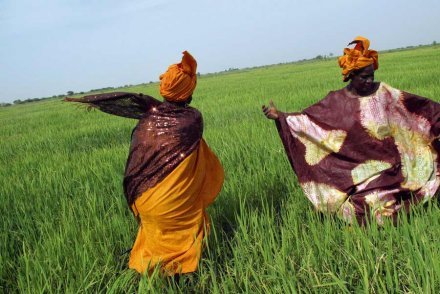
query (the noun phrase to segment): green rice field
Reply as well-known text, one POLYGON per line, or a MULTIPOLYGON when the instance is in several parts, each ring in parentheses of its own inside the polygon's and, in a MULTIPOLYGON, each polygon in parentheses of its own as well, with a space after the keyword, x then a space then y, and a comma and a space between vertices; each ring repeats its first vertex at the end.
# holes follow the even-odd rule
MULTIPOLYGON (((415 209, 408 217, 404 214, 397 228, 387 221, 381 229, 374 223, 367 227, 349 226, 333 216, 322 216, 316 212, 303 194, 288 161, 273 121, 266 120, 260 108, 271 99, 281 111, 299 111, 320 100, 330 91, 344 87, 337 61, 332 59, 278 65, 200 76, 192 104, 203 113, 205 126, 204 138, 221 160, 226 174, 224 186, 215 203, 208 210, 213 225, 198 271, 175 282, 162 278, 157 274, 142 277, 127 267, 129 253, 137 232, 137 223, 128 208, 122 189, 122 180, 132 129, 137 121, 109 115, 98 111, 88 112, 74 104, 51 100, 0 108, 0 292, 11 293, 440 293, 440 208, 437 200, 415 209)), ((383 81, 396 88, 440 101, 440 45, 380 54, 376 80, 383 81)), ((121 89, 159 97, 159 85, 155 83, 121 89)))

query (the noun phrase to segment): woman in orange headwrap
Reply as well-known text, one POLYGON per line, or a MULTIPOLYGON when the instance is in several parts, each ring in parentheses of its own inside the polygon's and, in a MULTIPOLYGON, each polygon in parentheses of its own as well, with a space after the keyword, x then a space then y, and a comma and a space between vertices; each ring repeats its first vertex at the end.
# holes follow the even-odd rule
POLYGON ((215 199, 222 187, 224 176, 222 165, 202 137, 203 125, 201 112, 189 106, 197 82, 196 70, 197 64, 195 59, 185 50, 181 63, 171 65, 165 73, 160 76, 160 93, 166 99, 162 103, 149 96, 126 93, 111 93, 66 100, 86 103, 103 111, 116 115, 140 119, 133 132, 129 155, 126 165, 124 180, 124 189, 128 204, 139 221, 139 230, 130 255, 129 267, 141 273, 150 273, 156 268, 165 275, 170 276, 196 271, 201 254, 203 239, 209 229, 209 222, 206 209, 215 199))
POLYGON ((297 175, 306 196, 319 211, 337 214, 343 219, 351 223, 354 219, 363 224, 371 218, 381 224, 386 217, 396 221, 399 210, 408 210, 411 204, 423 203, 437 196, 440 183, 440 166, 438 158, 440 147, 438 140, 440 133, 440 104, 425 98, 393 88, 382 82, 374 82, 374 73, 378 68, 378 52, 369 49, 369 40, 363 37, 358 37, 350 44, 355 44, 354 48, 344 48, 344 55, 338 59, 344 82, 351 81, 345 88, 331 92, 321 101, 298 113, 285 113, 278 111, 271 101, 269 106, 263 106, 263 111, 267 118, 274 119, 292 167, 297 175))
POLYGON ((149 117, 140 122, 133 135, 131 150, 143 156, 143 163, 139 164, 140 160, 129 157, 125 181, 128 193, 137 198, 132 203, 133 212, 140 218, 140 226, 137 238, 131 252, 129 266, 139 272, 150 271, 158 264, 167 275, 196 271, 201 253, 203 237, 209 228, 209 224, 205 208, 212 203, 221 188, 223 181, 223 170, 221 164, 202 138, 203 126, 201 114, 195 108, 189 107, 196 84, 196 60, 185 50, 181 63, 172 65, 160 77, 160 92, 166 101, 153 109, 149 117), (137 180, 131 179, 137 177, 141 167, 147 170, 154 170, 161 175, 159 180, 152 180, 155 176, 143 176, 137 180), (138 187, 137 181, 141 181, 143 189, 138 187), (163 169, 170 170, 165 175, 163 169), (147 159, 145 154, 151 154, 147 159), (163 167, 162 171, 157 169, 163 167))

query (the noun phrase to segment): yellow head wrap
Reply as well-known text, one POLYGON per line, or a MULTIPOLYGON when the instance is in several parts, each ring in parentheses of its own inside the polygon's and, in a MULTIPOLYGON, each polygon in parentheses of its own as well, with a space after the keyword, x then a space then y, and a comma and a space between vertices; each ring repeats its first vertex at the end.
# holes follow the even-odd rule
POLYGON ((181 63, 175 64, 169 66, 166 72, 160 76, 160 93, 167 101, 178 102, 182 102, 188 99, 192 94, 196 86, 197 80, 196 70, 197 68, 197 63, 193 56, 186 51, 184 51, 181 63))
POLYGON ((370 41, 362 36, 358 36, 350 43, 347 45, 356 44, 353 49, 347 48, 344 49, 344 55, 338 58, 339 65, 342 69, 342 74, 344 77, 344 81, 347 81, 350 73, 355 70, 357 70, 367 66, 373 64, 375 70, 378 69, 378 55, 377 51, 369 50, 370 41))

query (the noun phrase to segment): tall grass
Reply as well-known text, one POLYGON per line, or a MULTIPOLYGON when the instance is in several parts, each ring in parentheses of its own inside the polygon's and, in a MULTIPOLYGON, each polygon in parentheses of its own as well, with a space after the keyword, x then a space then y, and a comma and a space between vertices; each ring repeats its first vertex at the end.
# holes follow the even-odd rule
MULTIPOLYGON (((141 277, 127 268, 128 254, 124 253, 132 246, 138 227, 126 205, 121 184, 131 131, 137 121, 95 112, 89 113, 70 104, 56 100, 21 105, 0 109, 0 215, 0 292, 44 293, 109 292, 209 292, 346 293, 350 292, 371 293, 395 292, 440 293, 440 209, 436 201, 414 210, 409 217, 402 215, 400 225, 396 227, 389 223, 380 228, 373 224, 365 228, 347 226, 333 216, 323 216, 315 212, 303 194, 289 165, 273 122, 263 118, 260 106, 271 98, 282 111, 298 111, 318 101, 330 91, 344 86, 335 59, 323 61, 272 66, 200 78, 193 103, 204 115, 206 141, 221 159, 226 172, 226 179, 222 192, 209 210, 213 227, 198 272, 174 282, 158 277, 141 277)), ((432 47, 414 50, 382 54, 376 78, 398 88, 440 101, 440 47, 432 47)), ((157 84, 129 89, 159 97, 157 84)))

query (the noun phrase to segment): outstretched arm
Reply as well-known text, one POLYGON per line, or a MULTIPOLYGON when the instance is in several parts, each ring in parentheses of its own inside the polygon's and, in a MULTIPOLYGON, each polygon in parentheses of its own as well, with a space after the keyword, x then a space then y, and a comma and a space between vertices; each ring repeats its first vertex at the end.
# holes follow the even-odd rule
POLYGON ((152 97, 147 95, 124 92, 113 92, 109 93, 92 95, 85 96, 81 98, 74 98, 66 97, 63 101, 84 103, 93 108, 97 108, 104 112, 115 115, 130 118, 139 119, 153 107, 158 106, 161 102, 152 97))
POLYGON ((424 97, 405 92, 403 92, 403 101, 405 106, 409 111, 417 114, 418 115, 422 116, 428 120, 431 126, 430 131, 433 137, 440 138, 440 105, 439 103, 424 97))

